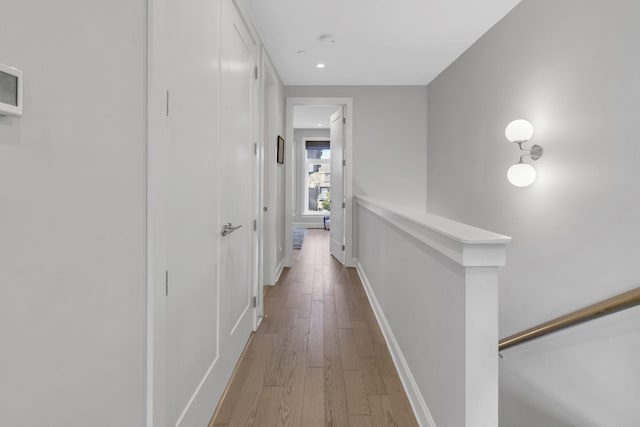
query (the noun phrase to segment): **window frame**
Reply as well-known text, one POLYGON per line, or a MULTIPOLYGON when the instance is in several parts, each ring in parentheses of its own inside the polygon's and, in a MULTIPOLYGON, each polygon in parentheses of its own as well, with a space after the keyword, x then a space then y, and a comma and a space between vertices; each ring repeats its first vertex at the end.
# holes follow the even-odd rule
POLYGON ((301 208, 300 212, 302 217, 323 217, 330 214, 328 211, 324 212, 316 212, 308 210, 309 203, 308 180, 308 165, 313 164, 318 164, 331 166, 331 158, 327 159, 307 159, 306 153, 307 155, 306 143, 314 141, 330 141, 330 137, 306 137, 302 138, 301 151, 300 166, 302 170, 301 208))

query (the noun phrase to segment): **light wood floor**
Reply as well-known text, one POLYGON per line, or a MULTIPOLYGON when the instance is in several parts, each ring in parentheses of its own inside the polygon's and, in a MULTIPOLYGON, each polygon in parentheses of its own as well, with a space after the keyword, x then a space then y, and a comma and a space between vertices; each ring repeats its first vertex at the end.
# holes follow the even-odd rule
POLYGON ((329 232, 324 230, 309 230, 304 240, 303 249, 294 252, 294 266, 284 271, 277 285, 267 290, 265 296, 265 314, 269 315, 261 324, 240 361, 235 374, 210 426, 289 426, 298 427, 321 426, 418 426, 370 305, 355 269, 345 268, 329 255, 329 232))

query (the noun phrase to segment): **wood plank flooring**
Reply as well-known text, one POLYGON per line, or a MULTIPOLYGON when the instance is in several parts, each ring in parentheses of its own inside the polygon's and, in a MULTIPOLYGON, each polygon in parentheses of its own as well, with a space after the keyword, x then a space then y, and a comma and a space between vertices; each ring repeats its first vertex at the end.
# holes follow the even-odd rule
POLYGON ((348 427, 365 426, 381 427, 385 426, 408 427, 418 425, 396 371, 384 339, 355 269, 344 267, 329 255, 329 232, 322 230, 308 230, 302 249, 294 252, 294 267, 285 270, 276 286, 268 288, 265 294, 265 318, 248 347, 209 427, 238 426, 288 426, 297 427, 320 426, 348 427))

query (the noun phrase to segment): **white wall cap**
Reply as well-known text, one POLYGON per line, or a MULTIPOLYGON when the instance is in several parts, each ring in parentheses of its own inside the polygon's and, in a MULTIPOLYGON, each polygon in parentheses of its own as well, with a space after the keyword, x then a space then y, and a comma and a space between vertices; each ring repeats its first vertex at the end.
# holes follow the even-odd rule
POLYGON ((391 206, 391 203, 382 201, 368 196, 354 196, 355 202, 419 241, 466 267, 493 267, 505 265, 506 253, 506 245, 511 242, 511 237, 506 236, 475 227, 415 209, 405 207, 391 206))

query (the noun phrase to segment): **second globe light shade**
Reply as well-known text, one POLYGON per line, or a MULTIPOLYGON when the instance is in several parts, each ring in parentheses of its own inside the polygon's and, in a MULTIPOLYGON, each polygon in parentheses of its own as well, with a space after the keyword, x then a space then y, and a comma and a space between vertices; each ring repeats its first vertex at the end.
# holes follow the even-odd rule
POLYGON ((530 185, 535 181, 536 177, 536 170, 532 165, 525 163, 520 162, 513 165, 508 169, 507 174, 507 178, 511 184, 517 187, 526 187, 530 185))

